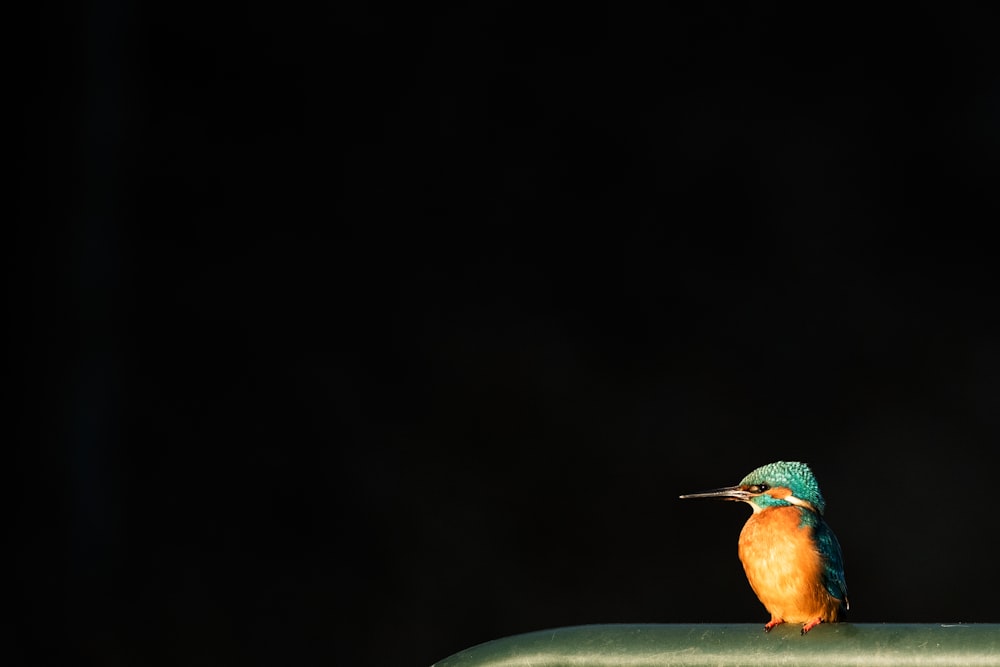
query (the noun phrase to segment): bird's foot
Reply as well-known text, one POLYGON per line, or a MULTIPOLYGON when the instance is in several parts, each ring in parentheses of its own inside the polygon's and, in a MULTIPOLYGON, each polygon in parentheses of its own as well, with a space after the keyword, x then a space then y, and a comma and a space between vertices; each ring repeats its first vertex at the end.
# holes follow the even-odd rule
POLYGON ((780 619, 773 619, 764 626, 764 632, 769 633, 772 629, 778 625, 782 624, 784 621, 780 619))
POLYGON ((824 622, 822 618, 817 618, 803 625, 801 631, 801 635, 804 635, 810 631, 811 629, 824 622))

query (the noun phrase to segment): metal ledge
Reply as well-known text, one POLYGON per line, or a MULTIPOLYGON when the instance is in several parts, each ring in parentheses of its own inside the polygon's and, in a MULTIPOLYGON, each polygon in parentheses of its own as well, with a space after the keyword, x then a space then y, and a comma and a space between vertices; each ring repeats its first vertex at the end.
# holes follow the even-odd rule
POLYGON ((595 625, 559 628, 502 638, 467 649, 436 663, 433 667, 547 667, 566 666, 581 667, 638 666, 809 665, 838 666, 929 665, 1000 666, 1000 624, 860 624, 839 623, 819 625, 802 637, 799 624, 782 625, 765 635, 760 624, 691 624, 595 625))

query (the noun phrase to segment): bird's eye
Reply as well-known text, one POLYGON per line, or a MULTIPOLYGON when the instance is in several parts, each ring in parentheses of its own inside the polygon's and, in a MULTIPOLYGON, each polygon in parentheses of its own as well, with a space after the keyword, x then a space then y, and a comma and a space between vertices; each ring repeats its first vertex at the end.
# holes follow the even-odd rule
POLYGON ((753 493, 762 493, 767 491, 770 487, 766 484, 758 484, 750 486, 748 490, 753 493))

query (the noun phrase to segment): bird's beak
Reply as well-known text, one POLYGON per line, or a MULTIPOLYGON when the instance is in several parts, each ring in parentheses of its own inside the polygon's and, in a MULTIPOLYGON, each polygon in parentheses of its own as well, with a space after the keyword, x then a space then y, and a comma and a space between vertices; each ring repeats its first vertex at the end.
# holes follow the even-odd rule
POLYGON ((699 493, 680 495, 680 499, 701 499, 712 498, 725 500, 742 501, 748 501, 754 496, 750 492, 740 486, 732 486, 699 493))

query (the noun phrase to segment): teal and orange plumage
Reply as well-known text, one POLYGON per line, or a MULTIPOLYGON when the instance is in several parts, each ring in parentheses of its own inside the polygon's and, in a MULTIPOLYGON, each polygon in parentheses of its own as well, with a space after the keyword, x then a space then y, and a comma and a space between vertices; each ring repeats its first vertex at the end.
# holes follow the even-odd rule
POLYGON ((819 623, 839 621, 849 605, 841 549, 836 537, 823 518, 825 503, 814 476, 807 465, 799 462, 777 462, 755 469, 736 486, 680 497, 685 498, 717 498, 747 502, 754 510, 740 534, 738 551, 750 585, 771 616, 766 631, 783 622, 802 623, 803 634, 819 623))

